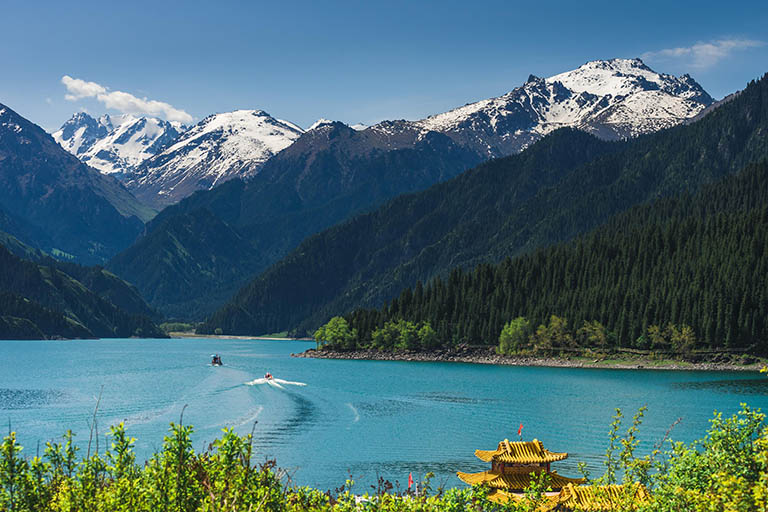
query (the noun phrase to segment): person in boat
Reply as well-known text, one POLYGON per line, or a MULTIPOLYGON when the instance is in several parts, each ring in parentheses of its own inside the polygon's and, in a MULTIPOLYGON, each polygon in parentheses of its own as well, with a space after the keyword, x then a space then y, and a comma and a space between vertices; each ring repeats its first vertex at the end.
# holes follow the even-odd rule
POLYGON ((269 380, 273 379, 273 377, 271 373, 268 372, 266 373, 264 378, 268 380, 269 380))
POLYGON ((213 357, 212 361, 212 365, 222 365, 221 357, 217 354, 216 353, 213 357))

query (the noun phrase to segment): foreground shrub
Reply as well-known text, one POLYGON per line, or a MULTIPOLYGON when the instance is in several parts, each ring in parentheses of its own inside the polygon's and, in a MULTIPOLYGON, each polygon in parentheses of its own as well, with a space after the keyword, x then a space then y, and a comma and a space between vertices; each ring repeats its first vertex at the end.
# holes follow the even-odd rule
MULTIPOLYGON (((350 479, 334 494, 304 487, 290 487, 284 483, 285 474, 271 461, 253 464, 253 435, 240 436, 229 428, 205 451, 196 454, 191 445, 192 427, 172 423, 160 449, 143 465, 137 464, 133 448, 135 441, 120 423, 110 429, 111 445, 102 453, 90 453, 90 445, 82 457, 70 430, 60 442, 47 442, 43 457, 26 457, 13 432, 0 442, 0 511, 7 512, 194 512, 296 512, 303 511, 334 512, 456 512, 507 511, 526 512, 550 510, 554 503, 544 495, 549 486, 545 478, 533 479, 522 500, 501 504, 490 501, 488 487, 431 490, 428 478, 420 484, 421 494, 392 492, 392 485, 382 480, 374 493, 357 494, 350 479)), ((637 455, 639 441, 636 436, 646 409, 639 410, 625 434, 620 434, 623 415, 618 410, 610 429, 609 445, 604 458, 606 472, 592 481, 591 495, 609 506, 609 510, 672 511, 749 511, 768 510, 768 431, 763 414, 744 405, 740 412, 727 419, 716 413, 704 438, 689 444, 671 442, 665 451, 659 445, 644 456, 637 455)))

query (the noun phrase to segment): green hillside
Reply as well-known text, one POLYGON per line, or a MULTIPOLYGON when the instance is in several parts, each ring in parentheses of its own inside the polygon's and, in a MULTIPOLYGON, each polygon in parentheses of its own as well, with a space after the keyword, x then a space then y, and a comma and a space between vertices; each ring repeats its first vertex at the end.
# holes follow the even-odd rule
MULTIPOLYGON (((649 326, 692 326, 696 342, 686 349, 744 349, 763 354, 768 351, 768 164, 763 163, 703 189, 693 197, 685 194, 631 209, 584 238, 495 264, 482 264, 471 270, 455 269, 446 280, 439 278, 406 290, 380 310, 358 310, 347 316, 350 326, 358 331, 357 346, 370 346, 374 331, 387 323, 405 319, 417 325, 427 322, 435 329, 440 345, 448 346, 459 343, 497 345, 504 324, 522 316, 529 322, 528 334, 533 334, 537 325, 549 325, 552 314, 567 320, 570 337, 560 339, 569 349, 579 345, 605 345, 647 349, 663 340, 647 335, 649 326), (599 322, 604 328, 600 337, 590 340, 587 332, 576 333, 587 322, 599 322)), ((540 340, 522 340, 518 349, 529 349, 540 340)), ((414 340, 412 349, 426 348, 414 340)))
POLYGON ((695 123, 620 143, 605 143, 582 134, 566 131, 556 132, 519 155, 492 161, 420 193, 400 197, 371 213, 362 215, 310 238, 290 254, 252 281, 202 326, 201 333, 222 329, 223 333, 252 334, 294 329, 301 333, 311 331, 332 316, 360 307, 378 307, 405 288, 438 276, 447 276, 455 267, 469 268, 483 262, 496 262, 583 234, 632 206, 698 188, 768 157, 768 78, 753 82, 738 96, 695 123))
POLYGON ((451 178, 483 160, 481 156, 452 142, 447 136, 433 133, 412 144, 401 142, 393 147, 390 139, 374 131, 359 132, 339 122, 318 130, 312 130, 268 161, 262 170, 246 182, 233 180, 208 191, 201 191, 164 210, 147 225, 146 232, 130 247, 112 259, 107 266, 110 271, 135 284, 151 305, 172 318, 203 319, 221 305, 253 277, 280 259, 307 237, 345 220, 352 215, 369 210, 400 194, 426 188, 435 183, 451 178))
POLYGON ((164 333, 154 324, 147 314, 153 313, 128 284, 98 267, 90 268, 43 259, 40 263, 22 259, 0 245, 0 339, 20 339, 142 336, 147 337, 165 337, 164 333))
POLYGON ((80 262, 91 263, 102 263, 132 243, 141 232, 145 221, 149 220, 155 212, 140 204, 116 179, 87 166, 65 150, 44 130, 4 105, 0 104, 0 228, 28 245, 41 249, 54 256, 63 255, 80 262))

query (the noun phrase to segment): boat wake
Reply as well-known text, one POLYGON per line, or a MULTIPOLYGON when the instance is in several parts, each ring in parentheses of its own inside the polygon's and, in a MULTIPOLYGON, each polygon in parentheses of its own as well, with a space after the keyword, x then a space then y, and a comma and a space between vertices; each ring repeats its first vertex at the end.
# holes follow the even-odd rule
POLYGON ((288 381, 283 379, 273 378, 269 379, 265 378, 257 378, 244 384, 252 386, 259 385, 264 385, 264 384, 281 389, 285 389, 283 385, 302 386, 306 386, 306 383, 299 382, 293 381, 288 381))
POLYGON ((354 406, 352 403, 347 403, 346 405, 350 408, 354 415, 353 423, 357 423, 360 419, 360 416, 358 411, 354 406))
POLYGON ((237 427, 255 422, 263 410, 263 406, 259 406, 259 407, 255 409, 254 413, 243 417, 238 419, 233 423, 232 427, 237 427))

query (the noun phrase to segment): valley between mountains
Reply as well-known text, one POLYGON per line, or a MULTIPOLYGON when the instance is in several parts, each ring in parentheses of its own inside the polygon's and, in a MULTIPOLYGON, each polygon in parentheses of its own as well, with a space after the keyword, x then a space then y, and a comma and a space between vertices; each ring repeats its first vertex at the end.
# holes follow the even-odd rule
MULTIPOLYGON (((376 330, 398 320, 431 325, 442 344, 496 345, 503 325, 518 316, 545 326, 552 315, 568 316, 575 331, 584 322, 599 321, 617 346, 634 347, 652 325, 688 325, 696 332, 699 348, 723 345, 761 353, 768 328, 759 313, 768 300, 758 286, 726 287, 703 294, 717 321, 711 326, 689 298, 705 292, 692 276, 708 270, 703 254, 725 254, 726 247, 689 253, 688 267, 642 267, 645 272, 663 272, 666 278, 650 283, 623 281, 595 286, 577 279, 614 264, 605 254, 622 254, 631 232, 667 228, 662 213, 673 202, 740 188, 733 181, 747 173, 762 185, 761 165, 768 157, 768 87, 764 76, 725 101, 717 102, 691 77, 657 73, 637 58, 595 61, 548 78, 533 77, 505 94, 418 120, 392 120, 366 126, 321 120, 306 129, 257 109, 213 114, 190 127, 150 117, 76 114, 52 135, 0 104, 0 242, 4 247, 0 338, 159 336, 163 320, 196 324, 199 332, 250 335, 289 331, 298 336, 310 334, 333 317, 341 317, 355 333, 354 348, 368 346, 376 330), (491 298, 489 279, 463 277, 489 271, 505 295, 491 298), (552 288, 571 291, 570 302, 544 299, 552 288), (576 264, 580 271, 561 276, 557 282, 538 282, 576 264), (646 308, 636 299, 649 291, 660 296, 646 308), (582 261, 583 249, 591 243, 596 257, 582 261), (15 279, 14 272, 35 278, 15 279)), ((757 252, 764 242, 759 221, 751 231, 741 222, 766 208, 761 194, 744 211, 726 206, 702 210, 703 224, 690 225, 678 240, 696 239, 715 222, 720 238, 748 239, 757 252), (724 226, 716 223, 725 214, 733 217, 724 226)), ((746 282, 748 270, 764 265, 761 260, 723 260, 716 271, 746 282)), ((676 256, 648 243, 626 256, 636 261, 673 261, 676 256)), ((690 221, 680 212, 676 226, 690 221)))

